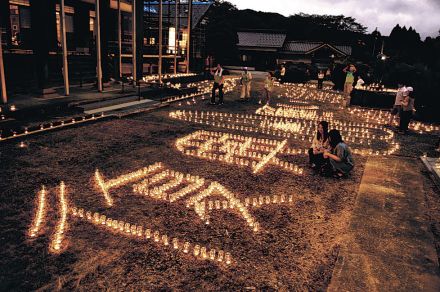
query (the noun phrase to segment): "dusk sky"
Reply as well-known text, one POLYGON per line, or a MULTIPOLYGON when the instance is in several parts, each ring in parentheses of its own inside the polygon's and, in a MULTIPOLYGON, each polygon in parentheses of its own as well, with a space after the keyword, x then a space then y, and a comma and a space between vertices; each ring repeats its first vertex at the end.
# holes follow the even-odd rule
POLYGON ((342 15, 354 17, 360 23, 368 27, 369 32, 373 31, 376 27, 384 35, 388 35, 396 24, 411 26, 417 30, 423 39, 427 36, 437 36, 440 29, 440 0, 334 0, 330 1, 324 0, 311 0, 303 1, 281 0, 228 0, 240 9, 244 9, 248 8, 259 11, 277 12, 286 16, 302 12, 309 14, 319 14, 342 15))

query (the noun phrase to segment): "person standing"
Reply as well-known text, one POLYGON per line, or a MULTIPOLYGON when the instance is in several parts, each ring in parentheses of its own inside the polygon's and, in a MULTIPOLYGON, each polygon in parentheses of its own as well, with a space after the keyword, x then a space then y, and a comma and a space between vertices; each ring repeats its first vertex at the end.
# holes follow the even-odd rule
POLYGON ((350 95, 353 89, 354 78, 354 74, 357 70, 355 66, 351 64, 349 65, 343 69, 343 72, 346 74, 344 86, 344 94, 346 99, 345 100, 345 105, 347 108, 350 104, 351 97, 350 95))
POLYGON ((398 88, 395 99, 395 102, 391 111, 390 119, 388 125, 391 126, 392 126, 395 118, 399 119, 401 114, 403 97, 404 94, 407 89, 406 88, 404 85, 399 83, 398 86, 398 88))
POLYGON ((219 93, 219 95, 218 93, 219 99, 218 104, 221 105, 223 104, 223 92, 224 80, 223 71, 224 71, 220 64, 218 64, 216 69, 215 72, 211 72, 211 73, 214 77, 214 82, 212 90, 212 95, 210 104, 214 105, 216 100, 216 91, 218 88, 219 93))
POLYGON ((266 104, 268 104, 270 103, 270 99, 271 93, 273 89, 274 84, 274 80, 271 72, 269 72, 268 74, 267 72, 266 78, 264 82, 264 89, 266 96, 266 104))
POLYGON ((323 71, 321 69, 318 74, 318 89, 322 89, 323 88, 323 84, 324 78, 325 76, 323 71))
POLYGON ((251 82, 253 78, 251 73, 249 72, 247 67, 244 67, 241 76, 241 83, 242 87, 240 99, 241 100, 249 99, 250 98, 251 86, 251 82))
POLYGON ((284 83, 286 73, 286 69, 284 64, 281 65, 280 74, 280 83, 284 83))
POLYGON ((414 109, 414 99, 412 95, 413 91, 413 87, 407 87, 406 90, 403 95, 402 106, 401 114, 400 119, 400 125, 399 129, 400 129, 399 133, 403 134, 407 134, 408 132, 408 127, 411 120, 414 109))

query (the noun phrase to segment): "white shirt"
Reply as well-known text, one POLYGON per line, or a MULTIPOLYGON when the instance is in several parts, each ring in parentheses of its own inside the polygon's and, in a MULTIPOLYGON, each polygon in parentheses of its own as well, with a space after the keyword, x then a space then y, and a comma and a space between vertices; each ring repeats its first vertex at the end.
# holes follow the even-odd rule
POLYGON ((407 90, 406 91, 406 87, 403 87, 399 88, 396 94, 396 96, 394 105, 400 105, 398 106, 402 105, 403 97, 404 99, 404 94, 407 90))

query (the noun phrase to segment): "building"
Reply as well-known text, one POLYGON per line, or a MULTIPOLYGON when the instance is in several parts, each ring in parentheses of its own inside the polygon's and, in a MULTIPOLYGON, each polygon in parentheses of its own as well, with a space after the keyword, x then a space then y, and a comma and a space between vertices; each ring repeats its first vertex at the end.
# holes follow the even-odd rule
POLYGON ((278 53, 281 51, 286 40, 286 34, 281 32, 247 31, 238 32, 238 40, 239 38, 238 48, 240 55, 240 60, 244 66, 259 68, 268 68, 272 67, 277 63, 278 57, 278 53))
POLYGON ((312 41, 302 41, 288 40, 286 33, 275 31, 242 31, 238 33, 239 41, 238 48, 240 55, 241 64, 245 66, 255 67, 258 69, 272 69, 283 63, 304 64, 312 65, 324 69, 335 63, 341 63, 351 56, 352 50, 351 46, 312 41))
MULTIPOLYGON (((62 84, 62 66, 60 0, 2 0, 0 6, 0 25, 2 29, 2 39, 8 88, 16 88, 26 90, 30 88, 44 88, 62 84)), ((97 0, 65 0, 65 17, 69 70, 69 79, 73 82, 84 82, 88 80, 96 80, 96 33, 100 26, 102 63, 102 69, 105 79, 119 76, 118 6, 121 12, 121 38, 122 74, 133 75, 133 64, 133 0, 100 0, 100 25, 98 26, 95 8, 97 0)), ((191 41, 189 63, 192 69, 199 69, 205 56, 205 47, 206 14, 213 2, 209 1, 191 2, 191 31, 187 29, 190 6, 188 0, 162 1, 162 44, 163 72, 174 72, 174 59, 179 71, 185 72, 188 62, 187 46, 188 36, 191 41)), ((136 7, 141 7, 139 16, 142 21, 136 21, 136 31, 142 31, 138 47, 143 58, 142 75, 158 73, 159 45, 159 1, 137 0, 136 7)))

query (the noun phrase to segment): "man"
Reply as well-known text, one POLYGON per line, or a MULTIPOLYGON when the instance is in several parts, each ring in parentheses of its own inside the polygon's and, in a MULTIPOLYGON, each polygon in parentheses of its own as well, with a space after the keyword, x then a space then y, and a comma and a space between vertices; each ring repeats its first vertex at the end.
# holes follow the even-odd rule
POLYGON ((253 78, 251 73, 249 72, 247 67, 242 68, 244 69, 241 75, 241 83, 242 87, 240 99, 241 100, 249 99, 250 98, 251 86, 251 82, 253 78))
POLYGON ((402 102, 404 97, 404 93, 407 91, 405 86, 402 84, 398 84, 398 89, 396 94, 395 101, 394 105, 391 111, 390 119, 388 125, 392 127, 395 117, 399 125, 400 124, 399 120, 402 109, 402 102))
POLYGON ((215 98, 217 88, 219 91, 219 100, 218 104, 221 105, 223 104, 223 90, 224 82, 223 69, 220 64, 218 64, 215 72, 211 72, 211 73, 214 77, 214 82, 212 90, 212 95, 210 104, 214 105, 215 103, 216 98, 215 98))
POLYGON ((284 83, 284 81, 286 73, 286 69, 284 63, 282 66, 281 64, 280 75, 280 82, 283 83, 284 83))
POLYGON ((344 86, 344 94, 346 99, 345 102, 345 106, 347 107, 350 105, 351 97, 350 95, 353 89, 354 77, 354 73, 357 71, 355 66, 351 64, 349 65, 343 69, 343 71, 346 75, 344 86))
POLYGON ((322 89, 323 88, 323 84, 324 78, 325 76, 323 71, 321 69, 318 74, 318 89, 322 89))
POLYGON ((406 87, 406 89, 404 93, 402 98, 401 105, 399 128, 399 133, 403 134, 407 134, 408 132, 408 127, 412 117, 414 109, 414 98, 412 95, 413 91, 413 87, 406 87))

